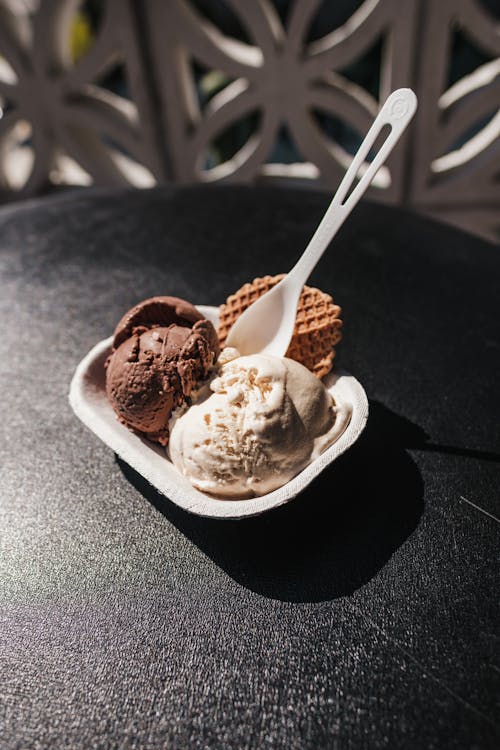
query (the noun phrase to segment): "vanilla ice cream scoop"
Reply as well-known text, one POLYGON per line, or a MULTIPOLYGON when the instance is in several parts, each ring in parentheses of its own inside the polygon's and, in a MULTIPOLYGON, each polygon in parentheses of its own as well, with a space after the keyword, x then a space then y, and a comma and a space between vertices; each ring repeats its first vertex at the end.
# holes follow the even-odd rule
POLYGON ((176 420, 172 428, 169 447, 170 456, 177 469, 198 489, 221 497, 242 498, 263 495, 285 484, 328 447, 345 430, 349 417, 347 411, 337 406, 321 381, 302 365, 290 359, 263 355, 250 355, 232 360, 222 365, 218 375, 210 385, 210 391, 176 420))

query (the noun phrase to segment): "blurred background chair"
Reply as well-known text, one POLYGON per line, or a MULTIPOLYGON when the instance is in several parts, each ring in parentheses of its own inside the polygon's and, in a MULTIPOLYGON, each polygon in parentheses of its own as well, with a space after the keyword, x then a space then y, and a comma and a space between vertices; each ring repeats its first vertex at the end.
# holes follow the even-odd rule
POLYGON ((380 105, 391 90, 406 85, 416 90, 420 104, 414 123, 370 189, 371 199, 410 207, 498 242, 500 235, 500 3, 496 0, 79 0, 0 0, 0 201, 40 194, 67 185, 131 185, 144 188, 155 184, 276 181, 334 189, 380 105))

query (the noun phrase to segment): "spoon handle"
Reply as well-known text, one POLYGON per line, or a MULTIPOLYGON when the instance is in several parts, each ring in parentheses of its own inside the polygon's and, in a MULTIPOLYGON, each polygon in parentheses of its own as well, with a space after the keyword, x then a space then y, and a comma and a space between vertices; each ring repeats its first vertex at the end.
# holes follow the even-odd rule
POLYGON ((330 242, 372 181, 380 167, 384 162, 401 136, 416 110, 417 98, 411 89, 402 88, 395 91, 390 95, 382 107, 349 167, 324 216, 300 259, 289 273, 289 278, 293 275, 294 285, 302 287, 330 242), (350 194, 348 193, 356 178, 359 171, 382 128, 388 124, 391 128, 385 140, 380 147, 375 157, 369 165, 350 194))

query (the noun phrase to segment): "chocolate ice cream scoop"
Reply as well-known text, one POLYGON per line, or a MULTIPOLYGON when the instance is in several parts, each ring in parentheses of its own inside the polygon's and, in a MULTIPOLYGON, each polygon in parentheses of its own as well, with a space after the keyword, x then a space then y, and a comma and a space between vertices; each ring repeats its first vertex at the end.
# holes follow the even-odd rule
POLYGON ((113 350, 106 364, 106 389, 108 397, 120 420, 130 428, 150 439, 166 445, 168 441, 168 424, 172 411, 186 400, 199 381, 205 378, 219 353, 218 339, 213 325, 207 320, 188 302, 172 297, 155 297, 140 303, 126 313, 120 321, 115 331, 113 350))
POLYGON ((166 327, 172 324, 191 327, 197 322, 204 319, 202 314, 190 303, 180 298, 168 296, 157 296, 142 301, 126 312, 117 325, 114 334, 114 348, 116 348, 132 334, 135 329, 139 328, 146 329, 158 326, 166 327))

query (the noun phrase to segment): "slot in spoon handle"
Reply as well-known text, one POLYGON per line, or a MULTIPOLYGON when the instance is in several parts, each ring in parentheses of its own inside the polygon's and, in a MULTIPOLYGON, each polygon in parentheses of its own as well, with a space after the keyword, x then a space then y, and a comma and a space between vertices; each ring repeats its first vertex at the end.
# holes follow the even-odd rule
POLYGON ((323 253, 338 230, 371 183, 376 173, 391 152, 416 110, 417 98, 412 90, 403 88, 395 91, 390 95, 382 107, 349 167, 324 216, 300 259, 288 274, 288 278, 293 277, 294 281, 301 289, 323 253), (385 125, 390 125, 391 129, 374 158, 346 200, 345 198, 376 139, 385 125))

